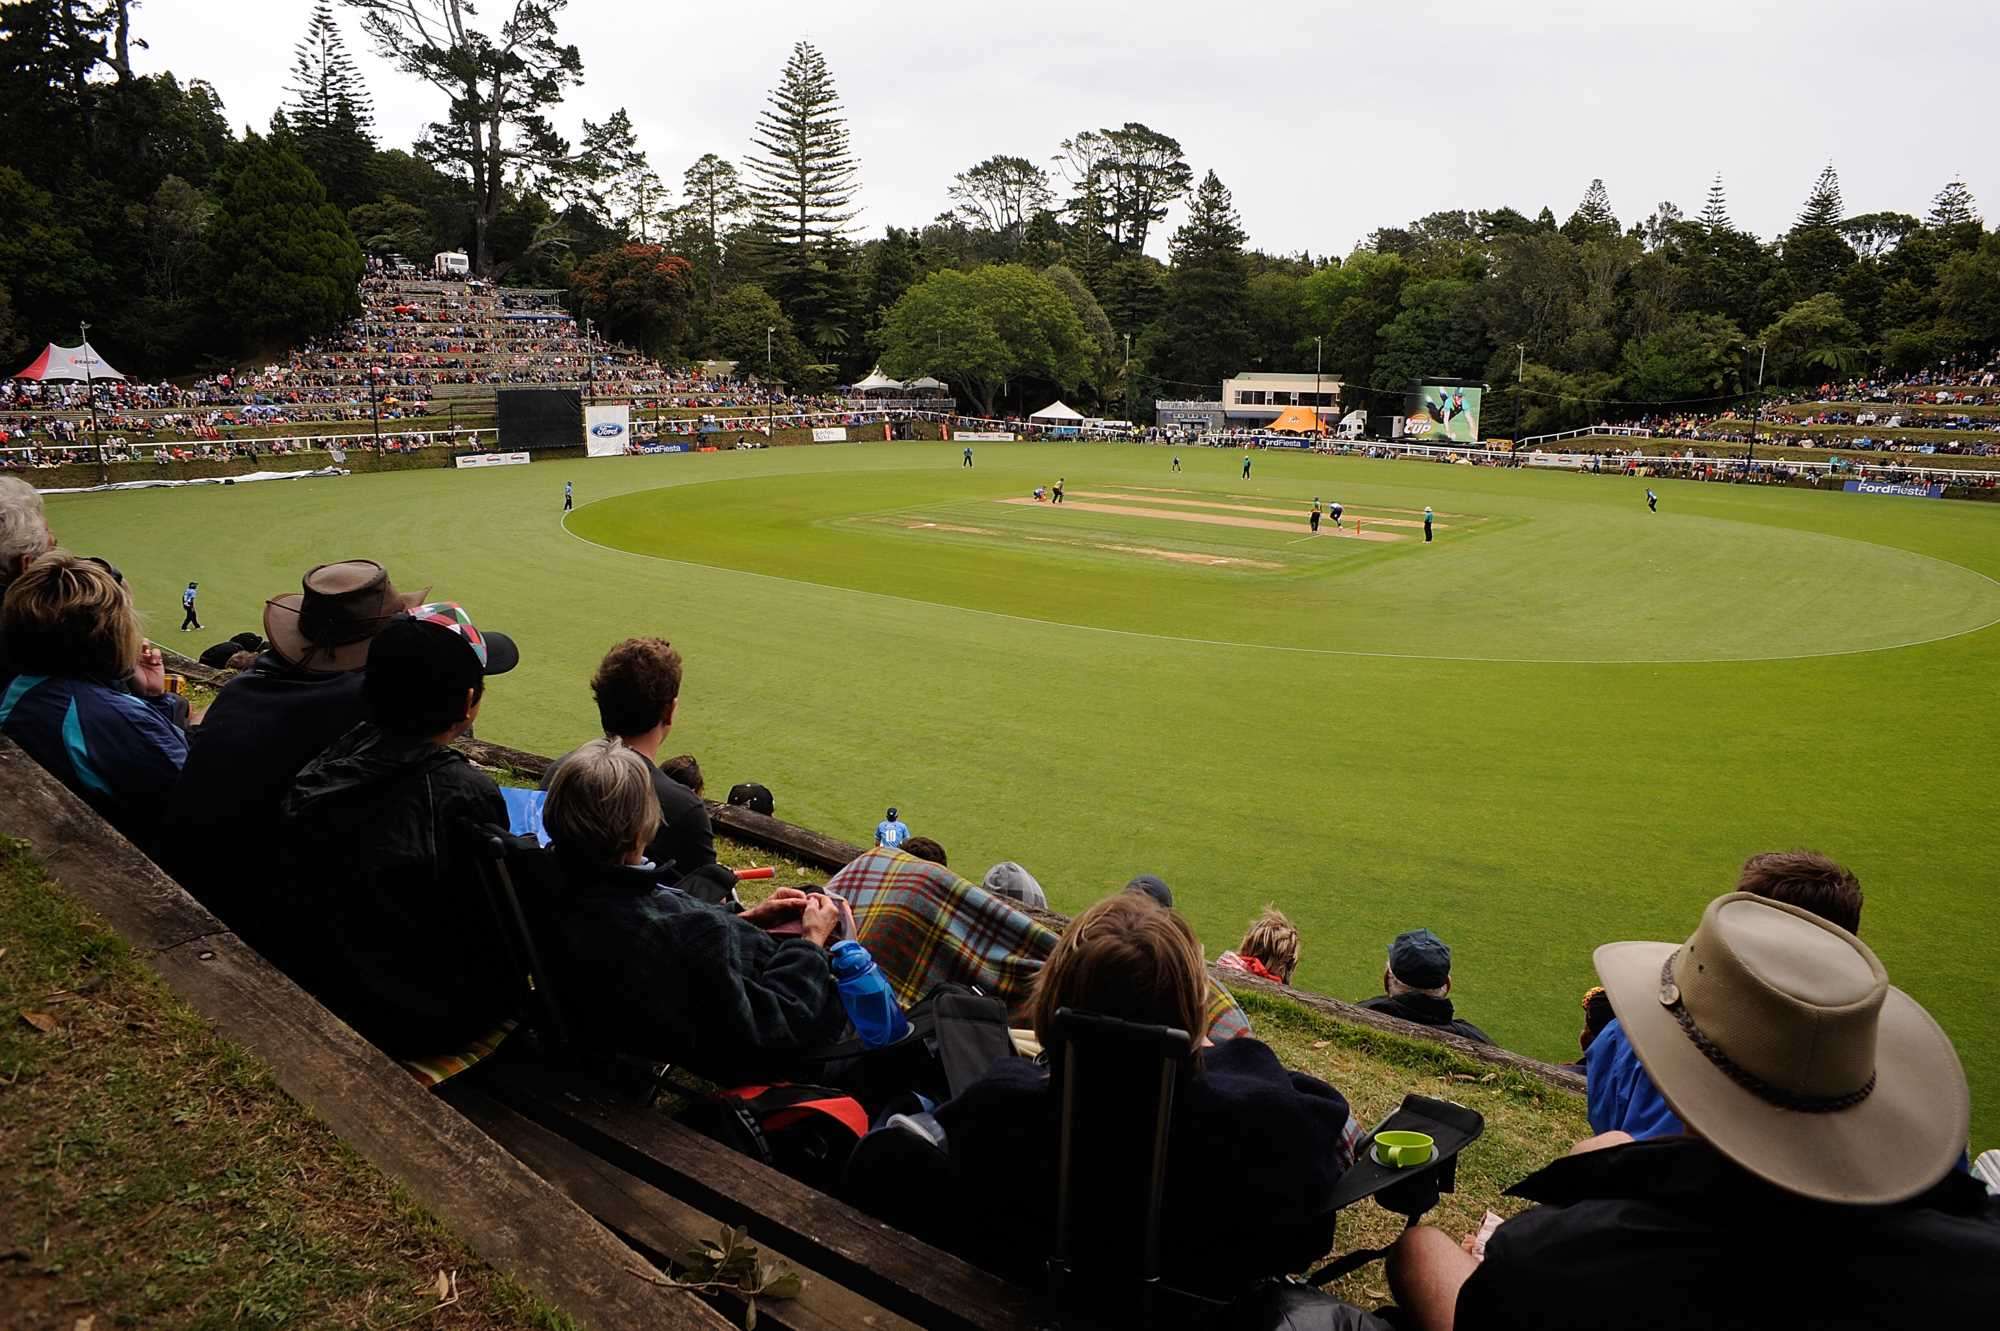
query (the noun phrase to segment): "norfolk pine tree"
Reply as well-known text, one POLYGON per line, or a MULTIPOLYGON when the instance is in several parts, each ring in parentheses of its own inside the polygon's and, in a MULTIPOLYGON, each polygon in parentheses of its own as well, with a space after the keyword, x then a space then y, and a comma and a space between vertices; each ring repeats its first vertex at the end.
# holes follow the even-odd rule
POLYGON ((306 32, 295 48, 295 60, 286 89, 289 99, 282 108, 297 139, 299 152, 325 186, 331 199, 345 211, 374 197, 371 166, 375 150, 372 105, 364 82, 346 49, 329 0, 319 0, 311 14, 306 32))
POLYGON ((854 204, 856 167, 833 78, 822 54, 808 42, 796 43, 753 131, 753 154, 746 160, 755 182, 750 192, 757 219, 772 249, 774 291, 800 333, 811 345, 826 346, 834 321, 846 313, 829 304, 839 298, 828 260, 839 261, 833 251, 856 215, 854 204))

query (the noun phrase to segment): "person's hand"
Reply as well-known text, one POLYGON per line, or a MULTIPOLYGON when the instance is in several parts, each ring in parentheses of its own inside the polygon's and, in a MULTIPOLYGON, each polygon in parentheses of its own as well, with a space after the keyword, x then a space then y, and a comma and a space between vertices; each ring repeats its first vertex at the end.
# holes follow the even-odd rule
POLYGON ((1580 1141, 1573 1146, 1567 1154, 1571 1156, 1581 1155, 1594 1151, 1631 1143, 1635 1140, 1630 1133, 1620 1130, 1613 1130, 1580 1141))
POLYGON ((782 923, 798 916, 808 895, 795 888, 782 887, 775 890, 770 897, 742 911, 739 918, 763 928, 782 923))
POLYGON ((812 895, 804 904, 802 916, 802 934, 809 941, 823 948, 827 946, 840 924, 840 914, 838 906, 832 898, 824 895, 812 895))
POLYGON ((150 698, 161 697, 166 691, 166 675, 162 651, 150 641, 145 641, 142 647, 133 677, 135 690, 139 695, 150 698))

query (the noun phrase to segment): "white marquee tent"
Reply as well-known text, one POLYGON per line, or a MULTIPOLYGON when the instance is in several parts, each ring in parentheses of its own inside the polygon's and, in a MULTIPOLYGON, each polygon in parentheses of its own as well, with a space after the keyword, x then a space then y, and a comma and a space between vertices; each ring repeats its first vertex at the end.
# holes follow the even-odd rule
POLYGON ((1080 423, 1086 418, 1079 412, 1058 400, 1030 416, 1030 421, 1067 425, 1080 423))
POLYGON ((883 375, 878 366, 865 378, 851 386, 855 391, 864 392, 891 390, 902 390, 906 386, 900 381, 883 375))

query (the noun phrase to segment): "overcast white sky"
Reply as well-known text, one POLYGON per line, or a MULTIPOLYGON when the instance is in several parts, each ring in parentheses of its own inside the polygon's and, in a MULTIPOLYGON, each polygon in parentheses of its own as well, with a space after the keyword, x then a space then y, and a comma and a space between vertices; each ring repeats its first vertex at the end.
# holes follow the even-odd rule
MULTIPOLYGON (((994 152, 1045 162, 1074 131, 1138 120, 1180 140, 1197 175, 1213 167, 1232 190, 1254 246, 1277 252, 1346 253, 1371 230, 1444 209, 1507 206, 1568 216, 1592 176, 1603 176, 1622 222, 1642 220, 1662 198, 1697 212, 1714 172, 1722 171, 1736 223, 1768 236, 1787 227, 1822 164, 1835 162, 1849 211, 1923 211, 1946 179, 1964 177, 1990 222, 2000 211, 2000 152, 1994 151, 1993 59, 2000 7, 1982 0, 1628 0, 1199 3, 1188 0, 1010 0, 1006 3, 728 0, 708 5, 572 0, 563 30, 583 56, 586 82, 555 115, 564 128, 627 106, 653 164, 669 185, 703 151, 742 159, 757 111, 797 38, 824 50, 846 105, 861 173, 862 235, 927 221, 945 208, 951 175, 994 152)), ((263 126, 279 101, 309 0, 144 0, 135 28, 151 44, 142 65, 211 81, 235 123, 263 126)), ((369 81, 384 142, 405 147, 442 99, 379 61, 346 9, 340 21, 369 81)), ((486 23, 512 0, 483 0, 486 23)))

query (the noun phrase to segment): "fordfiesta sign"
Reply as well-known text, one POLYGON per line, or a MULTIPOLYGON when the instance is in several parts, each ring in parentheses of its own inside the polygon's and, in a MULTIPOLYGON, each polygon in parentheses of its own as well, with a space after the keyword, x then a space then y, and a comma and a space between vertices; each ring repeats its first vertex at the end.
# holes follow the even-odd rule
POLYGON ((1926 485, 1914 485, 1858 480, 1845 481, 1843 488, 1846 492, 1853 493, 1936 499, 1943 496, 1945 488, 1942 484, 1926 485))

